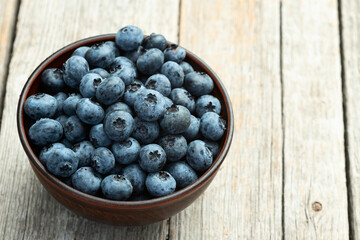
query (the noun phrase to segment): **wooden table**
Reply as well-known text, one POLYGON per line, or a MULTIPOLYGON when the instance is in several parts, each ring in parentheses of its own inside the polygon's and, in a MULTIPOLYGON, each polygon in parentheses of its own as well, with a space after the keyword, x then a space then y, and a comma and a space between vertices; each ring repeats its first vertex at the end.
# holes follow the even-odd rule
POLYGON ((302 1, 282 0, 240 0, 215 1, 169 0, 165 1, 63 0, 40 1, 30 0, 0 0, 0 108, 2 113, 0 139, 0 239, 263 239, 360 239, 360 30, 360 2, 355 0, 306 0, 302 1), (16 127, 16 107, 20 92, 29 75, 40 62, 56 50, 76 40, 99 34, 115 32, 121 27, 130 24, 140 26, 146 34, 157 32, 189 49, 205 60, 218 74, 226 86, 231 97, 235 115, 235 133, 231 149, 216 178, 207 191, 193 204, 182 212, 160 223, 141 227, 119 227, 100 224, 77 216, 55 201, 43 188, 33 173, 19 140, 16 127))

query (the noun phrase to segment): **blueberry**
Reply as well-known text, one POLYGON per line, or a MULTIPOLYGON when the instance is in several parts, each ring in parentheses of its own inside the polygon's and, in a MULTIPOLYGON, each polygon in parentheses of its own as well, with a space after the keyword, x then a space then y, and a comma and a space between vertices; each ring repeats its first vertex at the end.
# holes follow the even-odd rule
POLYGON ((189 73, 194 71, 193 67, 187 62, 183 61, 179 64, 182 68, 184 73, 184 75, 185 75, 189 73))
POLYGON ((137 117, 135 117, 134 122, 134 130, 132 134, 132 136, 143 144, 148 144, 153 142, 157 139, 159 135, 160 129, 159 125, 157 121, 147 122, 148 121, 143 121, 137 117))
POLYGON ((112 145, 111 149, 117 162, 120 164, 129 164, 134 162, 137 161, 139 155, 140 149, 140 145, 136 139, 129 137, 131 138, 129 138, 122 142, 116 142, 112 145))
POLYGON ((188 127, 184 133, 181 134, 189 141, 192 140, 198 136, 200 125, 200 119, 196 118, 195 116, 191 115, 191 119, 189 127, 188 127))
POLYGON ((66 93, 62 92, 58 92, 58 93, 54 95, 54 97, 57 101, 57 110, 55 116, 59 116, 64 114, 63 109, 63 104, 66 99, 67 99, 68 95, 66 93))
POLYGON ((101 188, 104 196, 109 199, 116 200, 126 200, 131 196, 133 189, 132 185, 128 179, 121 175, 117 175, 113 174, 115 175, 110 175, 104 178, 104 179, 101 184, 101 188))
POLYGON ((206 73, 202 72, 194 72, 196 71, 188 73, 185 77, 185 79, 184 83, 185 87, 193 96, 197 97, 211 93, 214 87, 214 84, 212 79, 206 73))
POLYGON ((108 107, 107 108, 105 111, 105 115, 106 115, 110 112, 116 110, 128 112, 129 114, 133 115, 133 112, 129 106, 125 103, 121 102, 118 102, 113 104, 108 107))
POLYGON ((57 176, 62 177, 68 177, 70 176, 77 170, 78 166, 78 159, 75 155, 75 154, 71 149, 67 148, 57 148, 52 151, 51 158, 49 158, 46 162, 46 166, 48 170, 48 171, 57 176))
POLYGON ((90 49, 88 46, 80 46, 82 47, 77 47, 79 48, 75 49, 72 55, 73 56, 78 56, 85 57, 86 52, 90 49))
POLYGON ((116 76, 122 79, 124 82, 126 86, 132 83, 137 77, 137 73, 136 68, 133 62, 127 58, 122 56, 118 56, 120 57, 115 58, 113 63, 111 64, 110 68, 110 72, 112 76, 116 76))
POLYGON ((217 157, 218 154, 220 149, 219 144, 217 142, 206 140, 204 140, 204 141, 206 145, 210 150, 212 152, 213 158, 217 157))
POLYGON ((96 91, 96 98, 102 103, 106 105, 109 105, 114 103, 120 100, 123 96, 125 89, 125 84, 119 77, 113 76, 110 77, 101 82, 96 91))
POLYGON ((96 195, 99 190, 101 185, 102 179, 101 175, 97 173, 90 167, 81 167, 73 174, 71 178, 72 182, 72 186, 76 189, 82 192, 92 195, 96 195))
POLYGON ((175 62, 171 61, 168 61, 163 64, 161 68, 161 73, 165 75, 169 80, 172 88, 178 88, 182 86, 184 82, 184 73, 180 65, 175 62))
POLYGON ((92 155, 91 160, 91 166, 98 172, 102 174, 106 174, 108 173, 114 168, 115 164, 115 160, 114 156, 111 151, 108 148, 102 147, 95 149, 92 155))
POLYGON ((82 98, 80 94, 75 93, 71 93, 65 101, 64 99, 63 105, 63 109, 64 113, 68 115, 69 116, 75 115, 76 113, 76 106, 80 99, 82 98))
POLYGON ((145 49, 157 48, 158 49, 162 51, 164 51, 166 47, 167 42, 164 36, 160 34, 152 33, 152 34, 144 39, 143 45, 145 49))
POLYGON ((140 167, 144 170, 148 172, 156 172, 161 170, 165 164, 166 162, 166 154, 163 148, 160 146, 156 144, 150 144, 143 146, 140 151, 140 156, 139 161, 140 167))
POLYGON ((84 58, 80 56, 72 56, 65 62, 64 67, 64 81, 69 87, 77 89, 79 88, 80 82, 82 78, 85 74, 89 72, 89 67, 88 63, 85 58, 84 58))
POLYGON ((191 121, 191 115, 189 111, 186 107, 179 105, 172 105, 171 107, 167 108, 163 117, 160 122, 160 126, 167 132, 171 134, 179 134, 185 132, 189 126, 191 121))
POLYGON ((35 145, 44 146, 50 143, 54 143, 58 141, 62 138, 63 134, 63 128, 61 124, 57 121, 52 119, 47 118, 43 118, 39 120, 38 120, 30 127, 29 132, 29 136, 32 141, 35 145))
POLYGON ((124 52, 124 56, 129 59, 133 62, 136 63, 137 60, 142 53, 143 55, 144 49, 142 46, 139 46, 138 48, 132 51, 124 52))
POLYGON ((31 118, 35 120, 48 117, 49 118, 53 117, 56 114, 57 110, 57 106, 58 106, 56 98, 50 95, 43 93, 37 93, 27 98, 24 105, 24 110, 27 115, 31 118))
POLYGON ((186 155, 186 159, 188 163, 191 167, 197 171, 204 171, 208 169, 211 165, 213 161, 213 158, 212 153, 210 150, 203 141, 199 140, 195 140, 191 142, 190 142, 188 146, 188 150, 186 155))
POLYGON ((196 181, 198 177, 196 173, 189 165, 184 162, 178 162, 171 163, 167 166, 166 166, 165 170, 171 174, 176 181, 176 185, 178 189, 181 189, 191 184, 196 181))
POLYGON ((126 88, 124 95, 124 102, 133 108, 135 101, 145 88, 142 83, 138 81, 134 81, 133 83, 129 84, 126 88))
POLYGON ((89 134, 89 138, 91 142, 96 148, 99 147, 106 147, 110 146, 112 142, 111 140, 106 134, 104 130, 103 125, 104 124, 100 123, 91 127, 89 134))
POLYGON ((123 28, 118 31, 115 38, 115 41, 117 45, 121 50, 126 51, 131 51, 137 49, 141 44, 143 40, 144 35, 141 29, 135 26, 130 25, 123 28))
POLYGON ((156 48, 152 48, 144 51, 142 55, 139 56, 136 63, 137 67, 137 68, 140 72, 148 75, 152 75, 160 70, 164 62, 164 55, 162 51, 156 48))
POLYGON ((64 128, 65 123, 69 117, 70 116, 65 115, 61 115, 59 116, 55 119, 55 120, 59 122, 60 122, 60 123, 64 128))
POLYGON ((53 156, 51 156, 52 154, 54 149, 58 149, 65 148, 65 145, 61 143, 53 143, 48 145, 44 147, 43 148, 40 152, 39 157, 40 162, 44 165, 46 165, 47 160, 53 156))
POLYGON ((63 78, 63 74, 62 70, 55 68, 49 68, 51 69, 47 69, 42 73, 41 78, 42 84, 44 85, 44 89, 52 93, 54 93, 62 91, 65 85, 63 78))
POLYGON ((86 73, 88 74, 84 75, 82 79, 80 84, 79 89, 80 92, 83 97, 90 98, 95 97, 97 87, 103 80, 103 79, 99 74, 93 73, 86 73))
POLYGON ((186 55, 186 50, 183 48, 175 44, 171 44, 169 47, 164 50, 165 60, 168 61, 173 61, 178 63, 182 62, 185 59, 186 55))
POLYGON ((169 80, 165 75, 161 74, 155 74, 151 76, 150 76, 146 82, 145 85, 146 88, 158 91, 159 92, 165 96, 169 96, 171 92, 171 84, 169 80))
POLYGON ((183 136, 179 135, 168 135, 166 136, 161 138, 159 142, 159 145, 163 148, 166 153, 167 159, 167 161, 173 162, 179 160, 185 156, 187 151, 187 142, 185 138, 183 136))
POLYGON ((130 68, 136 70, 136 67, 133 61, 132 61, 126 57, 122 56, 119 56, 114 59, 112 64, 111 64, 110 68, 114 70, 120 68, 130 68))
POLYGON ((222 137, 226 129, 226 124, 224 120, 217 114, 213 112, 208 112, 204 114, 203 114, 200 121, 200 131, 204 137, 208 139, 208 140, 217 141, 222 137))
POLYGON ((204 113, 209 112, 214 112, 218 114, 220 114, 221 110, 221 105, 219 100, 215 97, 211 95, 203 95, 197 99, 195 106, 198 117, 201 117, 204 113))
POLYGON ((108 137, 114 141, 123 141, 127 139, 131 134, 133 132, 134 126, 134 121, 133 117, 129 113, 122 111, 113 111, 106 115, 106 116, 104 120, 104 130, 108 137))
POLYGON ((88 124, 97 124, 101 122, 103 120, 104 116, 104 111, 100 104, 91 99, 87 98, 80 99, 76 106, 76 113, 80 120, 88 124))
POLYGON ((78 117, 74 115, 74 116, 69 117, 65 123, 64 128, 64 134, 65 136, 68 141, 73 143, 82 141, 83 140, 86 138, 86 128, 84 124, 82 123, 78 117))
POLYGON ((148 175, 145 182, 146 186, 147 189, 150 194, 156 197, 159 197, 164 196, 170 194, 174 192, 176 188, 176 182, 175 180, 168 172, 164 171, 159 171, 161 172, 149 173, 148 175))
POLYGON ((164 97, 165 104, 165 108, 171 107, 174 103, 173 102, 170 98, 166 97, 164 97))
POLYGON ((139 165, 134 163, 125 167, 123 170, 123 176, 128 179, 133 187, 133 195, 137 195, 141 193, 145 190, 145 180, 147 175, 146 174, 141 168, 139 165))
POLYGON ((74 145, 72 149, 74 152, 79 161, 78 167, 90 166, 91 160, 92 155, 95 149, 91 142, 87 141, 83 141, 74 145))
POLYGON ((95 68, 91 70, 90 69, 89 73, 94 73, 100 75, 102 79, 110 77, 110 75, 105 69, 101 68, 95 68))
POLYGON ((194 112, 195 108, 195 101, 193 96, 186 90, 182 88, 177 88, 173 89, 170 95, 170 97, 174 104, 176 104, 184 106, 191 112, 194 112))
POLYGON ((114 53, 115 57, 118 57, 120 55, 120 51, 116 45, 117 44, 113 41, 106 41, 104 44, 108 45, 110 48, 111 46, 111 48, 114 53))
POLYGON ((110 45, 103 43, 99 43, 92 45, 88 50, 85 55, 85 59, 88 61, 90 67, 94 68, 98 67, 103 68, 107 68, 114 61, 115 57, 115 53, 110 45))
POLYGON ((165 100, 163 99, 163 95, 156 91, 148 89, 144 90, 143 90, 142 94, 139 95, 134 104, 134 109, 138 117, 145 121, 154 121, 159 119, 164 115, 165 111, 165 100))

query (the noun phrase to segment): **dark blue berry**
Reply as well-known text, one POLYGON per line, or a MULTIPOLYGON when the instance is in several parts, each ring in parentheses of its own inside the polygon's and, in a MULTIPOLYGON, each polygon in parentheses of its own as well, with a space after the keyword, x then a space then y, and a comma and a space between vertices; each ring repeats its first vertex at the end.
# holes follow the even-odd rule
POLYGON ((213 141, 205 140, 204 141, 206 145, 210 150, 212 152, 213 158, 217 157, 218 153, 219 153, 220 147, 218 143, 213 141))
POLYGON ((147 75, 151 75, 159 71, 161 68, 164 62, 164 55, 162 51, 156 48, 152 48, 144 51, 143 54, 138 57, 136 64, 139 71, 147 75))
POLYGON ((92 155, 95 149, 93 145, 88 141, 83 141, 73 145, 72 149, 74 152, 79 161, 78 167, 90 166, 91 160, 92 155))
POLYGON ((79 101, 76 106, 76 113, 80 120, 88 124, 97 124, 101 122, 103 120, 104 116, 104 111, 100 104, 88 98, 84 98, 80 100, 79 101))
POLYGON ((125 85, 123 81, 119 78, 115 76, 111 76, 100 83, 96 91, 96 97, 98 101, 106 105, 109 105, 114 103, 120 100, 123 96, 125 89, 125 85))
POLYGON ((66 99, 67 99, 68 95, 66 93, 62 92, 58 92, 58 93, 54 95, 54 96, 57 101, 57 110, 55 116, 59 116, 64 114, 63 109, 63 104, 66 99))
POLYGON ((79 89, 80 92, 83 97, 90 98, 95 97, 97 87, 103 80, 103 79, 99 74, 90 72, 83 76, 83 77, 80 84, 79 89))
POLYGON ((118 57, 120 55, 120 51, 116 45, 117 44, 113 41, 106 41, 104 44, 108 45, 110 48, 111 46, 111 48, 114 53, 115 57, 118 57))
POLYGON ((141 29, 135 26, 130 25, 123 28, 118 31, 115 38, 115 41, 117 45, 121 50, 126 51, 131 51, 137 49, 141 44, 143 40, 144 35, 141 29))
POLYGON ((163 117, 160 122, 160 126, 167 132, 171 134, 179 134, 185 132, 189 126, 191 121, 191 115, 189 111, 186 107, 179 105, 172 105, 171 107, 167 108, 163 117))
POLYGON ((51 158, 47 159, 46 164, 46 166, 49 172, 59 177, 68 177, 70 176, 77 170, 78 166, 78 159, 75 154, 71 149, 67 148, 57 148, 52 151, 51 158))
POLYGON ((31 118, 35 120, 42 118, 50 118, 54 116, 56 114, 58 105, 56 98, 50 95, 43 93, 37 93, 27 98, 24 105, 24 110, 27 115, 31 118))
POLYGON ((148 191, 152 196, 159 197, 163 196, 168 195, 174 192, 176 188, 176 182, 174 178, 167 172, 165 171, 159 171, 161 172, 149 173, 148 175, 145 182, 146 187, 148 191))
POLYGON ((63 78, 63 74, 62 70, 55 68, 49 68, 51 69, 47 69, 42 73, 41 78, 42 83, 44 86, 44 90, 45 88, 47 92, 54 93, 62 91, 65 85, 63 78))
POLYGON ((79 142, 85 139, 87 134, 86 133, 87 131, 85 126, 80 120, 77 116, 73 115, 74 116, 69 117, 65 123, 64 128, 64 134, 67 140, 73 143, 79 142))
POLYGON ((130 106, 133 107, 135 102, 138 97, 142 92, 145 88, 142 83, 143 82, 135 81, 133 83, 129 84, 126 88, 124 95, 124 102, 130 106))
POLYGON ((211 95, 204 95, 200 97, 199 97, 196 102, 196 112, 199 118, 200 117, 205 113, 208 112, 214 112, 218 114, 220 114, 221 110, 221 105, 219 100, 215 97, 211 95))
POLYGON ((129 106, 125 103, 121 102, 118 102, 113 104, 108 107, 107 108, 105 111, 105 115, 106 115, 110 112, 115 110, 128 112, 129 114, 133 115, 133 112, 129 106))
POLYGON ((137 60, 142 53, 143 55, 144 49, 142 46, 140 46, 135 50, 126 52, 125 51, 123 55, 127 58, 131 60, 132 62, 136 63, 137 60))
POLYGON ((184 86, 193 96, 197 97, 211 93, 214 87, 214 84, 212 79, 206 73, 202 72, 194 72, 196 71, 188 73, 185 77, 184 86))
POLYGON ((148 144, 153 142, 157 139, 159 135, 160 129, 159 125, 157 121, 147 122, 149 121, 143 121, 137 117, 135 117, 134 122, 134 130, 132 134, 132 136, 143 144, 148 144))
POLYGON ((165 104, 165 108, 171 107, 174 103, 173 102, 170 98, 166 97, 164 97, 165 104))
POLYGON ((216 113, 212 112, 208 112, 204 114, 203 114, 200 121, 200 131, 204 137, 208 139, 208 140, 217 141, 222 137, 226 129, 226 124, 224 120, 216 113))
POLYGON ((181 159, 186 155, 187 151, 187 142, 185 138, 183 136, 179 135, 168 135, 166 136, 161 138, 159 142, 159 144, 164 150, 166 152, 167 160, 168 161, 172 162, 177 161, 181 159))
POLYGON ((58 141, 62 138, 63 134, 63 128, 61 124, 57 121, 52 119, 47 118, 43 118, 39 120, 38 120, 30 127, 29 132, 29 136, 32 141, 35 145, 44 146, 50 143, 54 143, 58 141))
POLYGON ((70 116, 65 115, 62 115, 58 116, 55 120, 59 122, 60 122, 60 123, 64 128, 65 124, 65 123, 69 117, 70 116))
POLYGON ((80 94, 74 93, 73 93, 69 95, 67 99, 64 100, 63 105, 63 112, 69 116, 75 115, 76 113, 76 106, 80 99, 82 98, 80 94))
POLYGON ((89 134, 89 138, 91 142, 96 148, 101 147, 106 147, 110 146, 112 142, 111 140, 106 134, 103 127, 103 126, 102 122, 101 124, 98 124, 91 127, 89 134))
POLYGON ((85 58, 89 64, 90 67, 94 68, 98 67, 103 68, 107 68, 114 61, 115 57, 115 53, 110 45, 104 43, 100 43, 98 44, 92 45, 88 50, 85 55, 85 58))
POLYGON ((193 96, 186 90, 182 88, 176 88, 174 89, 173 89, 170 95, 170 97, 174 104, 185 106, 190 112, 194 112, 195 108, 195 101, 193 96))
POLYGON ((114 168, 115 164, 115 160, 114 156, 111 151, 108 148, 102 147, 95 149, 92 155, 91 160, 91 166, 98 172, 102 174, 107 174, 114 168))
POLYGON ((143 146, 140 151, 140 156, 139 161, 140 167, 144 170, 148 172, 156 172, 161 170, 165 164, 166 162, 166 154, 163 148, 160 146, 156 144, 150 144, 143 146))
POLYGON ((179 64, 182 68, 184 73, 184 75, 185 75, 189 73, 194 71, 193 67, 187 62, 183 61, 179 64))
POLYGON ((170 163, 170 164, 166 166, 165 170, 171 174, 176 181, 176 185, 178 189, 181 189, 191 184, 196 181, 198 177, 196 173, 189 165, 184 162, 178 162, 170 163))
POLYGON ((183 48, 175 44, 171 44, 169 47, 164 50, 165 60, 168 61, 173 61, 178 63, 182 62, 185 59, 186 55, 186 50, 183 48))
POLYGON ((69 87, 73 88, 78 89, 81 81, 82 77, 89 72, 89 67, 88 63, 85 58, 84 58, 80 56, 72 56, 65 62, 64 67, 64 81, 69 87))
POLYGON ((72 55, 73 56, 80 56, 85 58, 85 56, 86 52, 91 48, 87 46, 80 46, 82 47, 77 47, 79 48, 75 49, 72 55))
POLYGON ((140 149, 140 145, 136 139, 129 137, 131 138, 129 138, 122 142, 116 142, 112 145, 111 149, 117 162, 120 164, 129 164, 134 162, 137 161, 139 155, 140 149))
POLYGON ((161 74, 155 74, 151 76, 150 76, 146 82, 145 85, 146 88, 149 89, 155 90, 159 92, 165 96, 169 96, 171 92, 171 84, 169 80, 165 75, 161 74))
POLYGON ((160 34, 152 33, 152 34, 144 39, 143 45, 145 49, 157 48, 158 49, 162 51, 164 51, 166 47, 167 43, 167 42, 164 36, 160 34))
POLYGON ((72 186, 76 189, 82 192, 92 195, 96 195, 99 190, 101 185, 102 179, 101 175, 97 173, 90 167, 81 167, 73 174, 71 178, 72 182, 72 186))
POLYGON ((104 179, 101 184, 101 188, 104 196, 109 199, 116 200, 126 200, 131 196, 133 189, 133 188, 129 180, 122 175, 117 175, 113 174, 106 177, 104 179))
POLYGON ((40 162, 45 166, 48 159, 52 157, 51 156, 53 152, 54 149, 58 149, 65 148, 65 145, 61 143, 53 143, 48 145, 44 147, 43 148, 40 152, 39 157, 40 162))
POLYGON ((191 115, 191 119, 189 127, 186 130, 182 135, 189 141, 194 139, 194 138, 198 137, 200 125, 200 119, 196 118, 195 116, 191 115))
POLYGON ((204 171, 208 169, 211 165, 213 161, 213 158, 212 153, 210 150, 203 141, 199 140, 195 140, 191 142, 190 142, 188 146, 188 150, 186 155, 186 159, 188 163, 191 167, 197 171, 204 171))
POLYGON ((132 116, 128 113, 124 111, 113 111, 109 113, 105 116, 104 123, 104 130, 108 137, 114 141, 122 141, 126 140, 130 136, 133 131, 134 127, 134 120, 132 116))
POLYGON ((145 180, 147 175, 146 174, 141 168, 139 165, 139 164, 134 163, 134 164, 129 165, 124 168, 122 173, 124 177, 128 179, 133 187, 133 195, 137 195, 142 193, 145 189, 145 180))
POLYGON ((165 102, 163 98, 163 95, 156 91, 148 89, 144 90, 143 90, 142 94, 139 95, 134 104, 134 109, 138 117, 145 121, 154 121, 159 119, 164 115, 165 111, 165 102))
POLYGON ((177 88, 182 87, 182 86, 184 82, 184 74, 183 70, 178 63, 172 61, 168 61, 163 64, 161 68, 161 73, 165 75, 169 80, 172 88, 177 88))
POLYGON ((89 73, 94 73, 100 75, 103 79, 106 78, 110 77, 110 75, 105 69, 101 68, 95 68, 91 70, 90 69, 89 73))

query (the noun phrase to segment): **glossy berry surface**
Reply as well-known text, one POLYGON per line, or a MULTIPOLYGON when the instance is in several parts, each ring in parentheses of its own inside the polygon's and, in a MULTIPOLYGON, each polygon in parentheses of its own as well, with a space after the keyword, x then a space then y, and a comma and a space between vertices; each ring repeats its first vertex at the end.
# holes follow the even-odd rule
POLYGON ((77 103, 76 108, 76 114, 82 122, 83 122, 87 124, 97 124, 101 122, 103 120, 104 116, 104 111, 103 109, 99 103, 91 99, 87 98, 83 98, 77 103))

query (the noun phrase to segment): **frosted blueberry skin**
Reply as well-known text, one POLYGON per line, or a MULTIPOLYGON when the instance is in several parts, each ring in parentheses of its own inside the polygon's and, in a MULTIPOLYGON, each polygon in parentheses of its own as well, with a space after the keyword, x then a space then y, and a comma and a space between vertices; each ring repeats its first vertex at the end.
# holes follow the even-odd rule
POLYGON ((49 172, 59 177, 68 177, 70 176, 77 170, 78 166, 78 159, 75 154, 71 149, 67 148, 56 148, 58 149, 54 149, 52 153, 51 158, 47 159, 46 164, 46 166, 49 172))
POLYGON ((206 73, 202 72, 194 72, 196 71, 186 74, 185 78, 184 83, 185 88, 194 96, 197 97, 211 93, 214 87, 214 84, 212 79, 206 73))
POLYGON ((165 104, 165 108, 171 107, 174 103, 173 102, 170 98, 166 97, 164 97, 165 104))
POLYGON ((133 111, 132 110, 126 103, 122 102, 119 102, 115 103, 107 107, 105 111, 105 115, 106 115, 110 112, 115 111, 115 110, 128 112, 129 114, 133 115, 133 111))
POLYGON ((48 92, 52 93, 56 93, 61 91, 64 89, 65 85, 63 78, 63 71, 59 69, 55 68, 48 68, 50 69, 46 69, 41 75, 41 82, 46 90, 48 92))
POLYGON ((211 151, 210 150, 203 141, 199 140, 195 140, 191 142, 190 142, 188 146, 188 150, 186 156, 186 160, 187 162, 194 170, 202 172, 207 170, 211 165, 213 161, 213 156, 211 151))
POLYGON ((164 96, 166 97, 170 95, 171 91, 171 84, 169 80, 165 75, 161 74, 155 74, 151 76, 150 76, 146 82, 145 85, 146 88, 149 89, 155 90, 159 92, 164 96))
POLYGON ((173 162, 177 161, 181 159, 186 155, 188 146, 187 147, 187 142, 186 140, 183 136, 179 135, 169 135, 162 137, 159 142, 159 145, 163 148, 166 153, 167 159, 167 161, 172 162, 173 162))
POLYGON ((76 143, 82 141, 86 138, 87 134, 87 130, 85 125, 80 120, 77 116, 73 115, 66 120, 64 127, 64 134, 66 139, 71 143, 76 143))
POLYGON ((50 95, 43 93, 37 93, 27 98, 24 105, 24 110, 27 115, 31 118, 35 120, 42 118, 50 118, 54 117, 57 111, 58 104, 56 98, 50 95))
POLYGON ((100 174, 95 172, 92 167, 81 167, 72 175, 71 180, 72 186, 76 189, 82 192, 92 195, 96 195, 100 189, 102 178, 100 174))
POLYGON ((207 112, 214 112, 218 114, 220 114, 221 110, 221 105, 219 100, 215 97, 211 95, 203 95, 197 99, 195 106, 195 110, 198 117, 200 117, 207 112))
POLYGON ((212 153, 214 160, 215 158, 215 156, 216 158, 220 150, 220 147, 218 143, 214 141, 210 141, 205 139, 206 140, 203 140, 208 148, 209 148, 212 153))
POLYGON ((174 104, 181 105, 185 107, 192 113, 195 111, 195 102, 194 98, 186 89, 180 88, 176 88, 174 89, 173 89, 170 95, 170 97, 174 104))
POLYGON ((136 139, 129 137, 131 138, 129 138, 122 142, 117 142, 113 143, 111 149, 117 162, 120 164, 129 164, 134 162, 137 161, 139 155, 140 149, 140 145, 136 139))
POLYGON ((138 94, 142 94, 143 90, 145 90, 146 89, 141 81, 134 81, 133 83, 129 84, 126 88, 124 95, 124 101, 128 106, 133 107, 135 102, 140 95, 138 94))
POLYGON ((148 89, 142 91, 142 94, 139 95, 134 104, 134 109, 136 113, 139 118, 145 121, 155 121, 159 119, 164 115, 165 111, 165 101, 163 95, 156 91, 148 89))
POLYGON ((180 63, 185 59, 186 55, 186 50, 183 48, 175 44, 172 44, 164 50, 165 60, 168 61, 173 61, 177 63, 180 63))
POLYGON ((164 51, 166 47, 167 43, 166 39, 163 35, 154 33, 151 33, 150 36, 146 37, 143 42, 143 47, 146 49, 156 48, 162 51, 164 51))
POLYGON ((193 67, 187 62, 183 61, 179 64, 182 68, 184 73, 184 75, 185 75, 189 73, 194 71, 193 67))
POLYGON ((108 148, 102 147, 95 149, 92 155, 91 160, 91 165, 98 173, 103 174, 107 174, 114 168, 115 164, 115 160, 114 156, 111 151, 108 148))
POLYGON ((80 56, 71 56, 64 64, 64 74, 63 76, 65 84, 72 88, 77 89, 79 88, 80 83, 83 76, 89 72, 89 67, 88 63, 85 58, 84 58, 80 56))
POLYGON ((202 116, 200 122, 200 131, 203 136, 207 139, 213 141, 218 141, 222 137, 225 132, 226 128, 225 121, 216 113, 212 112, 208 112, 203 115, 202 116))
POLYGON ((135 26, 130 25, 123 28, 118 31, 115 38, 116 45, 121 49, 119 50, 127 51, 131 51, 137 49, 141 44, 143 40, 144 35, 141 29, 135 26))
POLYGON ((168 108, 167 108, 163 117, 160 122, 160 125, 162 129, 168 133, 173 134, 179 134, 185 132, 189 126, 191 122, 191 116, 190 112, 186 107, 179 105, 174 105, 168 108))
POLYGON ((106 105, 110 105, 120 100, 123 96, 125 89, 125 85, 123 81, 118 77, 114 76, 110 76, 112 77, 107 78, 101 82, 97 88, 96 93, 96 97, 98 101, 106 105))
POLYGON ((115 57, 121 56, 120 55, 120 51, 117 46, 115 42, 113 41, 106 41, 104 44, 108 45, 112 50, 114 53, 115 57))
POLYGON ((64 100, 63 105, 63 112, 69 116, 75 115, 76 113, 76 106, 78 102, 79 102, 81 98, 82 100, 82 96, 80 94, 76 93, 71 93, 68 97, 68 98, 64 100))
POLYGON ((63 104, 66 99, 67 99, 68 95, 66 93, 62 92, 59 92, 55 94, 54 97, 56 99, 57 103, 57 110, 54 116, 55 118, 55 116, 59 116, 64 114, 63 109, 63 104))
POLYGON ((134 163, 127 166, 123 169, 122 173, 131 183, 133 187, 133 195, 138 195, 144 192, 145 188, 145 182, 147 174, 145 173, 137 163, 134 163))
POLYGON ((41 151, 40 150, 39 158, 40 162, 44 165, 46 165, 47 159, 48 161, 49 157, 50 159, 54 149, 58 149, 65 148, 65 145, 61 143, 54 143, 50 144, 46 145, 48 146, 43 147, 41 151))
POLYGON ((86 98, 91 98, 95 97, 96 91, 96 90, 99 85, 103 80, 103 79, 99 74, 90 72, 83 76, 83 77, 81 80, 79 88, 79 90, 82 96, 86 98))
POLYGON ((200 119, 196 118, 195 116, 191 115, 190 124, 189 126, 182 135, 186 138, 186 140, 190 141, 199 136, 200 123, 200 119))
POLYGON ((62 115, 58 116, 55 120, 59 122, 60 122, 60 124, 64 127, 66 120, 70 117, 68 116, 64 114, 65 115, 62 115))
POLYGON ((71 55, 74 56, 80 56, 85 58, 85 56, 86 52, 91 48, 87 46, 82 46, 74 50, 73 54, 71 55))
POLYGON ((90 166, 91 161, 91 157, 95 149, 91 142, 87 141, 83 141, 73 145, 72 149, 74 152, 79 161, 78 167, 90 166))
POLYGON ((135 117, 134 120, 134 130, 132 134, 132 137, 139 141, 140 143, 144 144, 148 144, 152 143, 157 139, 159 135, 160 129, 159 125, 157 121, 153 121, 149 122, 147 121, 143 121, 137 117, 135 117))
POLYGON ((44 146, 50 143, 54 143, 58 141, 62 138, 63 134, 63 128, 61 124, 57 121, 52 119, 46 118, 42 118, 34 123, 30 128, 29 131, 29 137, 32 142, 36 145, 40 146, 44 146))
POLYGON ((159 197, 164 196, 170 194, 174 192, 176 188, 176 182, 175 180, 168 172, 164 171, 159 171, 161 172, 149 173, 148 175, 145 182, 147 190, 152 196, 159 197))
POLYGON ((165 167, 165 170, 171 174, 176 181, 176 185, 178 189, 181 189, 191 184, 196 181, 198 177, 195 171, 187 164, 184 162, 181 161, 177 162, 171 163, 165 167))
POLYGON ((135 63, 137 62, 137 60, 142 53, 143 55, 144 49, 142 46, 139 46, 136 50, 124 52, 123 55, 130 60, 135 63))
POLYGON ((110 75, 105 69, 101 68, 96 68, 92 69, 88 72, 90 73, 94 73, 100 75, 101 77, 101 78, 105 79, 103 78, 108 78, 110 75))
POLYGON ((131 196, 133 189, 133 188, 129 180, 122 175, 117 175, 113 174, 115 175, 109 175, 102 180, 101 185, 102 192, 105 197, 106 198, 114 200, 126 200, 131 196))
POLYGON ((179 64, 173 61, 168 61, 163 64, 160 71, 163 74, 169 79, 172 88, 177 88, 182 87, 182 86, 184 82, 184 74, 183 70, 179 64))
POLYGON ((96 148, 101 147, 107 147, 111 145, 112 141, 106 134, 104 130, 103 125, 104 124, 100 123, 91 127, 89 134, 89 138, 91 142, 96 148))
POLYGON ((163 148, 160 146, 156 144, 150 144, 143 146, 140 151, 140 153, 139 164, 142 169, 147 172, 157 172, 161 170, 165 164, 166 162, 166 154, 163 148))
POLYGON ((151 75, 158 72, 161 68, 164 62, 164 56, 163 52, 156 48, 152 48, 144 51, 138 58, 136 63, 138 71, 142 73, 147 75, 151 75))
POLYGON ((120 56, 115 58, 113 62, 110 66, 110 73, 112 76, 116 76, 120 78, 126 84, 124 85, 128 85, 135 81, 137 77, 137 71, 135 66, 133 62, 127 58, 122 56, 120 56))
POLYGON ((112 62, 114 61, 115 57, 115 52, 114 52, 112 47, 108 44, 102 43, 99 43, 92 45, 88 50, 85 55, 85 58, 89 64, 90 68, 97 68, 97 67, 101 68, 105 68, 109 67, 112 62))
POLYGON ((122 111, 113 111, 109 113, 105 116, 104 123, 104 130, 107 135, 111 140, 116 141, 123 141, 127 139, 132 134, 134 127, 134 121, 133 117, 129 113, 122 111))
POLYGON ((76 108, 76 114, 82 122, 93 125, 99 123, 103 120, 104 116, 104 111, 100 104, 88 98, 83 98, 77 103, 76 108))

